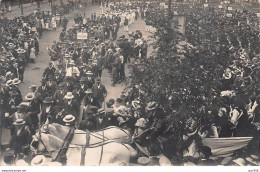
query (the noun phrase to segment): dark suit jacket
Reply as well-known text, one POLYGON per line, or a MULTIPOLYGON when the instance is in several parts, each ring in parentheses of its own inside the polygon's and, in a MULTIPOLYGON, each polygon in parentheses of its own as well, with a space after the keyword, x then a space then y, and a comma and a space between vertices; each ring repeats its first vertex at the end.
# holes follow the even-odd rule
POLYGON ((46 107, 43 108, 41 112, 42 112, 40 118, 40 125, 44 124, 46 121, 49 115, 51 120, 50 122, 53 122, 54 119, 56 114, 55 113, 55 107, 53 106, 51 106, 50 110, 47 114, 46 109, 46 107))
POLYGON ((101 83, 99 89, 97 84, 94 84, 92 88, 93 92, 94 99, 95 97, 97 101, 104 101, 104 95, 107 95, 107 91, 104 85, 102 84, 101 83))
POLYGON ((73 99, 70 105, 68 104, 68 100, 65 100, 64 103, 65 115, 71 114, 72 115, 77 119, 74 120, 77 120, 79 116, 79 111, 80 113, 79 109, 80 103, 78 103, 74 100, 73 99))
POLYGON ((30 145, 32 138, 30 131, 24 128, 23 128, 20 133, 21 134, 17 135, 16 128, 14 134, 11 139, 9 143, 10 147, 13 149, 14 149, 15 154, 22 152, 22 147, 26 145, 30 145))

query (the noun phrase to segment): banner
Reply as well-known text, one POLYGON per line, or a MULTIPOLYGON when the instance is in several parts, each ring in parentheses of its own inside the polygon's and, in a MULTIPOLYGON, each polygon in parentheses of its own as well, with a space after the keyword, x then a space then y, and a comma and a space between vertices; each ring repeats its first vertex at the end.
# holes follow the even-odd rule
POLYGON ((79 32, 77 34, 77 39, 80 40, 84 40, 88 38, 88 34, 87 33, 79 32))
POLYGON ((248 145, 248 143, 254 138, 252 137, 231 137, 227 138, 206 138, 202 140, 203 145, 211 148, 212 156, 215 157, 224 157, 231 156, 234 152, 235 151, 240 149, 248 145))

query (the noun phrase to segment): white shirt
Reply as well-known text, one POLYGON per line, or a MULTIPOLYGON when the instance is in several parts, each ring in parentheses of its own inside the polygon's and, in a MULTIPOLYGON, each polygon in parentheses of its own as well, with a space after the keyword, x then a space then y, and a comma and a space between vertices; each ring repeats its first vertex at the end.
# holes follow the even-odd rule
POLYGON ((74 71, 75 73, 76 71, 76 75, 79 76, 80 74, 80 72, 78 68, 74 66, 75 67, 70 67, 67 69, 66 76, 67 76, 71 77, 74 71))

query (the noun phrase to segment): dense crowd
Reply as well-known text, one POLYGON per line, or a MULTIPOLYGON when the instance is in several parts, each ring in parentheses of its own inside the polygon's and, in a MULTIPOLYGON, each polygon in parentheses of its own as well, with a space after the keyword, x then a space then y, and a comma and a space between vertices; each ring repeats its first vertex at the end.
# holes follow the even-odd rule
MULTIPOLYGON (((15 152, 18 160, 29 154, 28 150, 33 136, 45 123, 56 123, 77 129, 88 131, 96 131, 111 126, 117 126, 131 132, 133 141, 137 143, 139 150, 139 156, 147 155, 145 151, 149 152, 149 156, 156 156, 166 152, 163 148, 167 142, 167 136, 162 135, 169 126, 169 122, 165 108, 161 106, 159 101, 147 101, 145 96, 148 94, 142 84, 132 86, 127 94, 122 94, 119 98, 106 100, 108 91, 102 83, 102 71, 107 69, 111 77, 113 87, 126 81, 125 65, 134 59, 134 65, 142 64, 142 59, 147 59, 147 51, 148 45, 146 39, 139 30, 128 34, 128 26, 135 22, 138 18, 145 19, 147 26, 146 31, 155 32, 154 37, 159 38, 158 34, 168 21, 166 9, 160 6, 160 2, 150 3, 128 2, 105 2, 104 6, 110 7, 110 10, 104 12, 100 15, 93 13, 89 19, 79 14, 74 18, 75 26, 67 30, 67 18, 62 22, 63 28, 58 41, 48 48, 51 61, 43 73, 40 86, 33 85, 30 87, 31 91, 23 98, 18 88, 19 83, 22 79, 20 72, 10 71, 7 76, 8 71, 4 70, 2 82, 6 84, 5 88, 1 88, 2 104, 5 109, 4 114, 4 126, 11 129, 12 138, 9 145, 15 152), (119 37, 117 35, 121 26, 126 34, 119 37), (78 33, 84 33, 85 38, 81 38, 78 33)), ((228 59, 229 65, 225 70, 219 84, 220 90, 216 95, 222 101, 215 107, 213 102, 206 102, 207 97, 200 95, 203 100, 197 112, 208 117, 213 117, 206 125, 194 118, 187 119, 184 130, 183 137, 182 157, 187 165, 203 164, 212 162, 209 158, 212 154, 209 147, 200 145, 190 152, 189 148, 195 143, 201 143, 201 139, 208 137, 214 138, 238 136, 253 136, 258 139, 255 126, 259 125, 259 78, 258 72, 259 66, 259 29, 255 14, 245 11, 233 11, 231 19, 222 9, 204 8, 195 4, 178 4, 175 14, 186 15, 186 42, 183 35, 176 42, 176 57, 183 61, 188 60, 191 64, 195 59, 191 58, 203 56, 210 58, 224 57, 228 59), (195 156, 194 150, 198 151, 195 156)), ((38 21, 39 27, 30 23, 37 23, 37 18, 25 25, 24 19, 13 23, 23 28, 21 30, 12 32, 3 37, 3 43, 8 42, 8 44, 3 44, 2 49, 11 56, 10 60, 23 59, 25 64, 31 56, 29 52, 33 47, 36 57, 39 50, 38 31, 47 24, 38 21), (20 32, 32 39, 29 48, 19 41, 13 41, 20 32), (31 31, 31 27, 36 27, 36 31, 31 31), (15 56, 15 47, 19 47, 15 56)), ((231 158, 222 160, 221 165, 240 164, 246 165, 240 158, 234 160, 231 158)), ((258 164, 256 155, 251 155, 247 162, 254 161, 253 165, 258 164)), ((201 68, 208 68, 202 64, 201 68)), ((7 31, 11 28, 3 28, 7 31)), ((212 164, 217 165, 214 161, 212 164)))

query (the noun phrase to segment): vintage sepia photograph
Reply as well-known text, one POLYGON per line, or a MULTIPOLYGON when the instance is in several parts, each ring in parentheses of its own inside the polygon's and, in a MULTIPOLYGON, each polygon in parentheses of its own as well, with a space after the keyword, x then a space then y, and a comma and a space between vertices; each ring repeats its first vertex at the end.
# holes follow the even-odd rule
MULTIPOLYGON (((186 168, 183 166, 260 166, 260 27, 260 0, 0 0, 0 171, 5 172, 8 167, 49 166, 55 167, 66 166, 148 166, 172 166, 186 168)), ((251 167, 251 171, 258 172, 257 167, 251 167)), ((20 172, 26 172, 25 168, 20 168, 20 172)))

